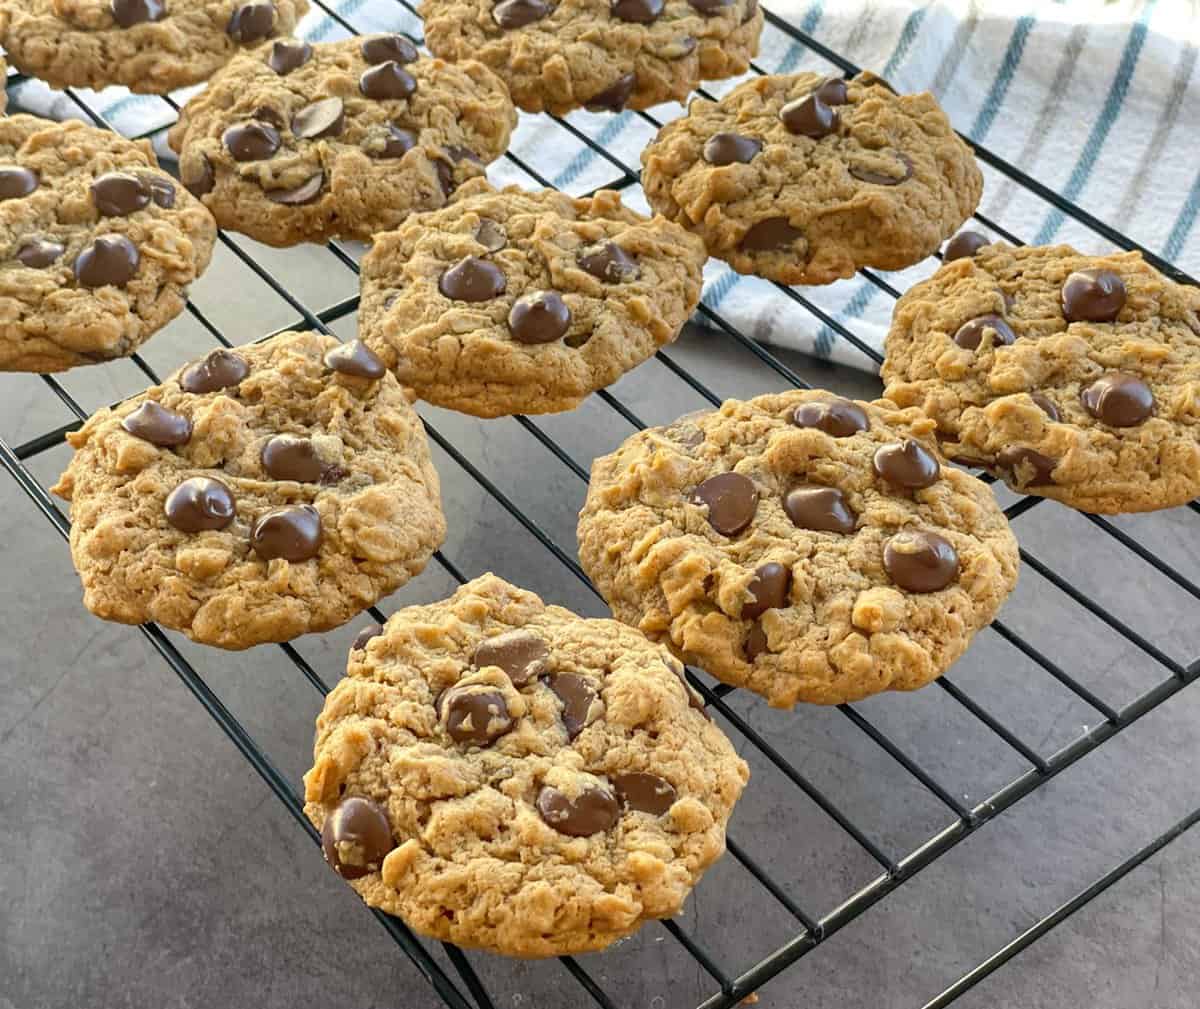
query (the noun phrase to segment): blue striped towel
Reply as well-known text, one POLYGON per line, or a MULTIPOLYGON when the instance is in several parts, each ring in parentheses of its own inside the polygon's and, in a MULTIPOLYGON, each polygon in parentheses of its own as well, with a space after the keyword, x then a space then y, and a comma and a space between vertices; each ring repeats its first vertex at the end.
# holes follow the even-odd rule
MULTIPOLYGON (((967 0, 772 0, 767 9, 830 49, 884 76, 901 91, 933 90, 960 131, 1191 274, 1200 271, 1200 244, 1194 228, 1200 205, 1200 166, 1186 153, 1200 132, 1200 82, 1197 78, 1197 20, 1194 0, 967 0)), ((758 338, 866 369, 876 368, 871 359, 837 334, 840 325, 879 350, 889 322, 893 298, 861 277, 802 292, 835 326, 763 280, 738 276, 717 260, 707 266, 704 304, 719 317, 758 338)), ((617 167, 545 116, 523 116, 511 147, 518 160, 502 159, 488 171, 495 183, 537 187, 543 179, 571 193, 583 193, 621 178, 617 167)), ((1069 242, 1086 251, 1108 251, 1112 244, 988 166, 981 213, 1029 243, 1069 242)), ((610 117, 580 111, 571 115, 570 122, 623 163, 634 166, 656 126, 632 112, 610 117)), ((327 5, 358 33, 399 29, 420 38, 421 23, 397 0, 327 0, 327 5)), ((124 133, 140 133, 171 120, 171 110, 159 100, 112 89, 97 96, 81 93, 124 133)), ((757 64, 768 73, 834 69, 800 40, 768 23, 757 64)), ((21 105, 48 114, 78 115, 78 109, 37 82, 28 82, 17 97, 21 105)), ((314 41, 345 36, 345 24, 318 8, 304 20, 301 33, 314 41)), ((902 291, 937 268, 933 259, 884 278, 902 291)), ((657 122, 682 114, 682 107, 670 104, 650 111, 657 122)), ((625 196, 633 207, 646 210, 640 189, 631 185, 625 196)), ((712 83, 706 90, 720 96, 737 81, 712 83)))

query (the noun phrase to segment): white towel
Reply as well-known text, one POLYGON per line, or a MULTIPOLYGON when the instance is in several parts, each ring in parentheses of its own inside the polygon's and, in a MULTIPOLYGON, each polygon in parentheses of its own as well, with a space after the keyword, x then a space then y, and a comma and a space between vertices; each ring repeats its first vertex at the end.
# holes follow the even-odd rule
MULTIPOLYGON (((1023 0, 770 0, 768 12, 856 64, 881 74, 901 91, 932 90, 959 131, 1191 275, 1200 273, 1200 242, 1194 225, 1200 206, 1200 166, 1191 153, 1200 130, 1200 79, 1196 76, 1199 27, 1195 0, 1023 0)), ((889 321, 894 298, 863 278, 796 290, 835 325, 765 281, 740 276, 715 259, 707 267, 703 303, 709 311, 754 337, 871 370, 876 363, 838 333, 841 326, 879 352, 889 321)), ((619 180, 621 171, 547 117, 523 115, 511 149, 516 158, 551 183, 577 195, 619 180)), ((985 164, 985 190, 980 213, 1026 243, 1068 242, 1085 251, 1109 251, 1113 244, 985 164)), ((635 113, 597 116, 580 110, 568 120, 626 165, 634 167, 656 127, 635 113)), ((138 135, 170 122, 174 114, 162 100, 115 89, 78 95, 126 135, 138 135)), ((325 0, 358 34, 398 29, 420 39, 421 23, 397 0, 325 0)), ((836 70, 802 41, 768 22, 756 64, 763 71, 836 70)), ((53 116, 80 116, 79 107, 34 80, 18 85, 13 94, 22 106, 53 116)), ((303 21, 300 33, 311 40, 331 40, 348 34, 344 25, 318 6, 303 21)), ((493 182, 536 187, 541 183, 507 157, 488 169, 493 182)), ((904 271, 879 276, 901 292, 937 268, 933 259, 904 271)), ((668 104, 649 112, 659 122, 682 114, 682 107, 668 104)), ((632 207, 647 210, 636 182, 624 191, 632 207)), ((705 90, 720 96, 738 82, 712 82, 705 90)), ((171 158, 158 135, 159 153, 171 158)), ((181 102, 194 88, 175 95, 181 102)))

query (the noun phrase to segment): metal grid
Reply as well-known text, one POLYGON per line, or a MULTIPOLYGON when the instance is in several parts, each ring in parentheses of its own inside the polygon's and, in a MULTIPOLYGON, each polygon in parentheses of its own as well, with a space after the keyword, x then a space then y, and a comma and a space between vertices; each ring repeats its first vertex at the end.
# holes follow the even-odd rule
MULTIPOLYGON (((1047 757, 1023 740, 1020 731, 989 713, 947 675, 935 682, 949 698, 1023 759, 1029 767, 983 801, 968 807, 855 706, 842 705, 839 712, 949 811, 954 820, 900 858, 891 856, 727 702, 732 686, 710 686, 690 668, 687 676, 713 710, 831 819, 878 868, 878 876, 823 916, 810 913, 731 835, 728 852, 784 910, 795 925, 791 939, 750 968, 733 972, 707 951, 703 937, 691 935, 672 919, 659 924, 711 978, 713 991, 696 1009, 727 1009, 811 951, 995 817, 1157 708, 1200 676, 1200 659, 1181 664, 1022 546, 1022 563, 1148 658, 1167 675, 1124 707, 1113 707, 1003 621, 994 622, 990 629, 1098 715, 1101 721, 1047 757)), ((247 731, 161 629, 151 624, 139 628, 315 844, 320 838, 303 813, 301 798, 247 731)), ((1199 808, 1042 919, 931 1000, 923 1009, 945 1007, 1200 821, 1199 808)), ((374 910, 375 917, 446 1004, 454 1009, 493 1009, 495 1003, 463 951, 441 944, 457 981, 401 921, 374 910)), ((44 374, 44 383, 77 419, 13 447, 0 438, 0 463, 65 539, 70 522, 25 462, 62 444, 66 433, 79 427, 88 414, 58 379, 44 374)), ((1157 268, 1183 284, 1197 281, 986 149, 966 139, 984 163, 1120 249, 1137 249, 1157 268)), ((572 556, 426 419, 428 435, 460 469, 592 592, 596 591, 572 556)), ((238 243, 222 232, 220 242, 299 316, 288 329, 311 329, 330 334, 330 325, 355 313, 359 299, 353 296, 315 313, 238 243)), ((1199 585, 1105 518, 1087 514, 1086 520, 1193 598, 1200 600, 1199 585)), ((703 303, 698 310, 704 320, 795 387, 809 386, 793 369, 703 303)), ((620 173, 602 188, 627 189, 640 181, 636 167, 623 163, 580 126, 554 117, 556 124, 620 173)), ((775 288, 875 362, 882 360, 875 349, 797 290, 776 284, 775 288)), ((766 23, 851 77, 860 68, 767 10, 766 23)), ((533 421, 519 416, 514 420, 585 484, 588 470, 533 421)), ((617 1004, 575 958, 562 956, 561 962, 594 1006, 617 1009, 617 1004)), ((656 359, 710 404, 719 405, 721 398, 664 351, 656 359)), ((277 645, 304 678, 324 696, 330 686, 291 644, 277 645)), ((606 389, 595 395, 635 429, 646 427, 632 411, 606 389)), ((222 346, 234 343, 191 301, 187 312, 222 346)), ((535 184, 550 187, 550 181, 512 152, 504 156, 535 184)), ((86 117, 102 128, 112 127, 77 92, 65 92, 86 117)), ((1023 496, 1005 509, 1011 520, 1039 505, 1042 498, 1023 496)), ((878 274, 864 269, 861 276, 895 299, 901 293, 878 274)), ((434 560, 459 584, 467 579, 452 560, 439 551, 434 560)), ((1020 238, 979 213, 976 220, 1009 242, 1020 245, 1020 238)), ((323 0, 313 2, 351 35, 359 31, 323 0)), ((326 248, 346 268, 358 273, 354 258, 334 242, 326 248)), ((161 379, 140 355, 131 360, 154 383, 161 379)), ((656 129, 662 124, 651 112, 631 112, 656 129)), ((416 9, 405 0, 395 0, 414 15, 416 9)), ((370 613, 381 622, 386 616, 373 606, 370 613)), ((178 105, 169 97, 162 98, 177 113, 178 105)), ((1187 506, 1200 515, 1200 501, 1187 506)), ((164 125, 141 136, 163 133, 164 125)))

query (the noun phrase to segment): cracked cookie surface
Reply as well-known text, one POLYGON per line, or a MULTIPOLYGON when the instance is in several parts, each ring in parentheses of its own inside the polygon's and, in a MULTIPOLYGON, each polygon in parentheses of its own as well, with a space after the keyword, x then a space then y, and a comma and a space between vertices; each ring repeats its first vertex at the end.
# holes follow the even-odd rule
POLYGON ((0 335, 0 370, 49 372, 127 356, 184 309, 187 286, 207 267, 217 233, 211 215, 159 166, 148 141, 135 141, 76 122, 55 123, 24 114, 0 118, 0 335))
POLYGON ((872 74, 846 81, 802 73, 753 78, 716 102, 695 98, 684 116, 665 125, 642 154, 643 184, 651 207, 704 237, 710 254, 729 263, 735 270, 791 284, 823 284, 848 277, 863 266, 892 270, 907 267, 931 255, 976 208, 982 191, 982 176, 969 148, 959 139, 931 94, 897 95, 872 74))
POLYGON ((1085 511, 1107 513, 1147 511, 1184 504, 1200 492, 1200 290, 1168 280, 1132 252, 1102 257, 1081 255, 1069 246, 1015 248, 997 242, 944 265, 932 278, 911 288, 897 303, 882 372, 888 398, 922 408, 936 421, 946 454, 960 461, 992 470, 1016 491, 1049 497, 1085 511))
POLYGON ((430 51, 448 60, 479 59, 504 79, 517 105, 527 111, 562 115, 581 106, 600 112, 647 108, 665 101, 682 101, 700 82, 744 74, 757 50, 764 17, 756 0, 565 0, 554 4, 541 0, 424 0, 420 7, 430 51))
POLYGON ((622 206, 617 193, 604 190, 587 199, 574 199, 552 190, 529 192, 512 187, 497 191, 481 180, 469 183, 447 208, 415 218, 399 230, 378 235, 363 261, 360 336, 416 395, 432 403, 483 417, 568 410, 672 342, 700 299, 703 244, 679 227, 661 218, 647 219, 622 206))
POLYGON ((238 51, 271 38, 289 35, 309 7, 308 0, 21 0, 0 0, 0 39, 15 67, 58 88, 69 86, 99 88, 120 84, 137 93, 160 94, 206 80, 238 51))
POLYGON ((581 563, 617 616, 725 682, 753 689, 775 706, 854 701, 886 689, 916 689, 937 677, 961 655, 975 632, 990 622, 1017 581, 1018 546, 990 489, 979 480, 938 462, 931 420, 916 410, 900 410, 888 402, 852 402, 815 389, 726 402, 719 411, 688 415, 670 425, 637 433, 612 454, 595 460, 578 530, 581 563))
POLYGON ((517 116, 501 80, 474 60, 452 65, 419 55, 413 43, 403 35, 376 35, 314 45, 287 38, 235 57, 184 109, 169 135, 170 145, 180 153, 180 178, 212 211, 221 225, 277 247, 338 237, 369 240, 374 233, 402 225, 414 212, 442 207, 461 183, 484 174, 484 166, 504 153, 517 116))
POLYGON ((449 600, 405 608, 359 637, 350 653, 347 675, 330 693, 317 723, 313 768, 305 775, 305 813, 321 831, 326 858, 368 904, 401 917, 411 927, 434 938, 520 957, 540 957, 602 949, 650 919, 673 916, 705 869, 724 852, 725 824, 748 777, 748 768, 704 711, 676 658, 632 629, 611 620, 583 619, 489 574, 464 585, 449 600))
POLYGON ((158 385, 112 409, 101 409, 68 438, 76 453, 53 492, 72 502, 71 552, 83 584, 85 605, 98 617, 128 623, 156 621, 203 643, 234 650, 338 626, 418 574, 445 535, 437 480, 421 424, 396 381, 363 346, 312 333, 285 333, 259 344, 212 352, 158 385))

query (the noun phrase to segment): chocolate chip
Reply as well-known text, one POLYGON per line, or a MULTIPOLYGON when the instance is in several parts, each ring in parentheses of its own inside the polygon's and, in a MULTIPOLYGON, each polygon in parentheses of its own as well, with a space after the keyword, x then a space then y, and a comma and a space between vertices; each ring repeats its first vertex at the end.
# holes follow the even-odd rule
POLYGON ((739 246, 742 251, 751 252, 759 252, 779 250, 786 248, 802 237, 804 233, 791 225, 786 217, 773 217, 756 223, 744 234, 739 246))
POLYGON ((210 161, 205 155, 201 154, 196 162, 188 164, 189 172, 183 172, 181 164, 181 177, 184 185, 193 196, 199 198, 211 192, 215 185, 215 175, 210 161), (190 170, 197 163, 199 167, 199 175, 193 175, 190 170))
POLYGON ((149 189, 152 201, 158 206, 168 209, 174 206, 176 199, 176 188, 173 182, 164 176, 144 173, 139 176, 143 184, 149 189))
POLYGON ((620 283, 636 279, 640 272, 635 259, 613 241, 603 241, 583 248, 577 255, 577 263, 584 271, 601 280, 610 283, 620 283))
POLYGON ((333 97, 319 100, 304 107, 293 117, 291 125, 293 134, 299 139, 313 139, 338 135, 343 131, 345 123, 344 104, 340 98, 333 97))
POLYGON ((490 300, 504 293, 506 289, 506 279, 504 273, 493 263, 477 257, 467 256, 452 267, 445 271, 439 281, 439 291, 448 299, 470 302, 481 302, 490 300))
POLYGON ((242 357, 227 349, 218 348, 211 351, 201 360, 190 365, 180 375, 180 385, 184 391, 196 394, 204 394, 239 384, 249 374, 249 366, 242 357))
POLYGON ((586 100, 583 104, 588 111, 597 112, 607 111, 616 113, 622 111, 632 94, 636 85, 636 74, 631 72, 622 75, 608 87, 586 100))
POLYGON ((827 106, 838 106, 848 104, 849 98, 847 85, 844 79, 836 77, 827 79, 811 93, 827 106))
POLYGON ((415 146, 418 139, 417 134, 410 130, 396 126, 392 124, 387 124, 387 134, 381 145, 376 144, 368 152, 374 157, 387 159, 394 158, 400 158, 415 146))
POLYGON ((1061 414, 1058 408, 1053 401, 1043 394, 1039 392, 1030 393, 1031 400, 1054 422, 1061 422, 1061 414))
POLYGON ((842 491, 836 488, 803 484, 790 489, 783 498, 784 511, 796 526, 803 529, 848 534, 856 529, 856 517, 850 508, 842 491))
POLYGON ((305 504, 297 506, 284 506, 275 508, 263 513, 255 523, 251 532, 251 545, 261 558, 267 561, 280 558, 293 563, 305 561, 318 555, 322 539, 322 527, 319 513, 313 506, 305 504))
POLYGON ((549 672, 549 654, 546 644, 534 633, 519 629, 506 632, 485 640, 476 647, 471 660, 473 667, 480 668, 495 666, 501 668, 515 686, 521 687, 549 672))
POLYGON ((710 16, 718 14, 735 5, 736 0, 688 0, 689 4, 695 9, 706 16, 710 16))
POLYGON ((137 24, 161 20, 165 15, 165 5, 163 0, 111 0, 110 7, 111 14, 119 27, 124 28, 129 28, 137 24))
POLYGON ((1081 401, 1086 410, 1094 417, 1104 423, 1114 427, 1131 427, 1142 423, 1154 413, 1156 405, 1152 390, 1138 377, 1127 373, 1113 372, 1104 375, 1081 390, 1081 401))
POLYGON ((1103 269, 1086 269, 1074 272, 1067 277, 1062 289, 1062 306, 1064 315, 1068 322, 1088 321, 1093 322, 1110 322, 1115 321, 1126 302, 1126 288, 1120 276, 1111 270, 1103 269))
POLYGON ((149 189, 137 176, 124 172, 110 172, 102 175, 93 181, 90 190, 93 201, 98 211, 105 216, 126 216, 144 208, 150 203, 151 197, 149 189))
POLYGON ((835 438, 849 437, 858 432, 868 430, 870 425, 866 412, 849 400, 839 398, 835 399, 805 402, 796 407, 789 417, 790 422, 799 428, 816 428, 835 438))
POLYGON ((417 61, 419 54, 416 45, 405 36, 393 33, 366 38, 361 45, 361 53, 365 61, 370 64, 379 64, 390 61, 403 64, 417 61))
POLYGON ((386 368, 382 360, 361 340, 356 339, 332 348, 324 354, 323 363, 332 371, 352 377, 373 380, 381 378, 386 373, 386 368))
POLYGON ((660 51, 659 55, 664 59, 677 60, 691 54, 696 49, 697 41, 693 36, 683 36, 660 51))
POLYGON ((267 59, 267 64, 273 71, 282 76, 288 74, 308 62, 312 55, 312 46, 306 42, 296 39, 283 39, 275 42, 267 59))
POLYGON ((940 475, 940 466, 935 456, 914 439, 906 439, 901 442, 886 445, 877 450, 873 458, 873 467, 877 475, 895 486, 912 490, 926 488, 936 483, 940 475))
POLYGON ((543 0, 502 0, 492 8, 492 18, 503 29, 516 29, 545 18, 554 8, 543 0))
POLYGON ((16 253, 16 258, 24 265, 31 268, 44 268, 56 262, 65 252, 65 246, 60 243, 47 239, 37 238, 25 242, 16 253))
POLYGON ((136 247, 124 235, 110 234, 97 237, 92 243, 82 249, 74 263, 74 273, 79 284, 88 288, 97 288, 110 285, 123 288, 136 274, 140 261, 140 255, 136 247))
POLYGON ((588 717, 597 693, 591 682, 583 676, 571 673, 560 673, 549 679, 548 685, 563 704, 561 718, 569 739, 574 740, 588 723, 588 717))
POLYGON ((761 625, 761 621, 755 621, 747 634, 744 646, 747 661, 753 662, 759 655, 769 650, 767 637, 761 625))
POLYGON ((730 537, 737 535, 749 526, 756 513, 758 502, 758 491, 748 478, 738 473, 728 472, 707 479, 692 491, 691 500, 693 504, 708 506, 708 521, 717 532, 730 537))
POLYGON ((1014 344, 1016 335, 1004 319, 994 314, 987 314, 964 323, 954 334, 953 340, 959 347, 970 350, 977 350, 982 343, 985 332, 991 332, 991 342, 993 347, 1014 344))
POLYGON ((723 166, 736 163, 748 163, 762 150, 762 141, 731 132, 716 133, 706 141, 703 150, 703 156, 706 162, 718 166, 723 166))
POLYGON ((345 798, 326 816, 321 833, 322 851, 327 862, 343 879, 354 880, 379 870, 386 855, 395 847, 386 813, 380 805, 369 799, 353 796, 345 798))
POLYGON ((982 248, 990 244, 992 240, 985 235, 975 231, 968 230, 957 233, 947 244, 943 253, 943 262, 949 262, 963 258, 971 258, 982 248))
POLYGON ((194 477, 183 481, 173 489, 166 499, 164 509, 168 523, 183 532, 192 533, 208 530, 218 530, 226 527, 233 521, 236 511, 234 499, 228 487, 219 481, 208 477, 194 477))
POLYGON ((246 3, 234 10, 226 29, 228 35, 235 41, 243 44, 257 42, 265 39, 273 33, 276 20, 276 11, 274 3, 263 0, 255 0, 255 2, 246 3))
POLYGON ((664 0, 612 0, 610 11, 612 16, 622 21, 645 24, 654 22, 662 13, 664 8, 664 0))
POLYGON ((558 832, 569 836, 584 837, 605 831, 614 826, 619 818, 619 809, 616 799, 606 790, 591 786, 584 788, 576 798, 570 799, 566 794, 551 786, 542 786, 536 801, 538 811, 544 821, 558 832))
POLYGON ((838 113, 814 94, 788 102, 782 108, 779 117, 786 129, 793 134, 818 140, 835 133, 839 125, 838 113))
POLYGON ((267 474, 274 479, 311 483, 321 482, 330 467, 322 461, 310 439, 288 434, 271 437, 262 447, 260 456, 263 467, 267 474))
POLYGON ((360 650, 364 649, 369 641, 383 633, 383 626, 377 623, 371 623, 361 629, 356 636, 351 645, 351 650, 360 650))
POLYGON ((550 343, 560 339, 570 327, 572 316, 569 308, 559 294, 553 291, 534 291, 519 297, 514 303, 508 317, 509 329, 514 339, 520 343, 530 345, 550 343))
POLYGON ((886 186, 896 186, 908 181, 913 175, 914 167, 910 158, 903 154, 897 153, 897 157, 901 163, 902 170, 899 175, 893 175, 881 173, 868 168, 851 165, 848 170, 853 177, 868 184, 886 186))
POLYGON ((751 601, 743 606, 741 613, 742 619, 756 619, 769 609, 784 607, 788 601, 788 592, 791 581, 791 570, 783 564, 770 562, 757 568, 754 578, 747 587, 752 597, 751 601))
POLYGON ((481 166, 483 165, 483 160, 474 152, 468 148, 458 145, 447 145, 444 149, 445 152, 456 165, 464 160, 469 161, 481 166))
POLYGON ((365 70, 360 78, 359 87, 362 94, 373 100, 387 100, 406 99, 417 90, 417 80, 394 59, 365 70))
POLYGON ((440 187, 447 199, 453 193, 457 186, 452 167, 445 160, 437 159, 433 163, 440 187))
POLYGON ((177 446, 188 442, 192 434, 192 423, 187 417, 162 405, 154 400, 146 400, 139 407, 123 418, 121 426, 126 432, 158 446, 177 446))
POLYGON ((481 220, 474 233, 475 239, 489 252, 495 252, 504 248, 507 243, 507 235, 503 226, 492 220, 486 218, 481 220))
POLYGON ((35 191, 39 185, 38 175, 24 167, 13 165, 0 165, 0 201, 25 197, 35 191))
POLYGON ((464 685, 450 688, 443 696, 440 703, 441 717, 446 719, 446 731, 456 743, 486 746, 510 731, 515 723, 510 714, 503 694, 495 689, 482 690, 464 685))
POLYGON ((913 593, 924 593, 937 591, 949 585, 958 576, 959 564, 957 553, 948 541, 936 533, 917 530, 904 530, 893 536, 884 547, 884 566, 891 580, 901 588, 913 593))
POLYGON ((319 171, 300 185, 290 189, 270 190, 264 193, 271 201, 281 205, 298 206, 310 203, 320 195, 324 182, 324 173, 319 171))
POLYGON ((648 813, 655 816, 660 816, 667 812, 676 800, 677 794, 675 788, 663 778, 654 774, 643 772, 628 772, 610 775, 609 780, 621 804, 629 810, 648 813))
POLYGON ((1027 447, 1009 445, 998 453, 996 461, 998 466, 1012 475, 1012 479, 1019 487, 1048 485, 1054 483, 1052 475, 1058 461, 1027 447))
POLYGON ((230 126, 223 134, 222 142, 233 158, 237 161, 242 162, 266 159, 273 157, 280 147, 280 137, 278 131, 269 124, 252 121, 230 126))

